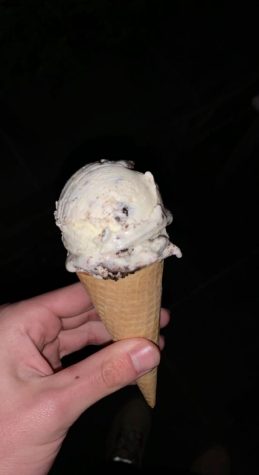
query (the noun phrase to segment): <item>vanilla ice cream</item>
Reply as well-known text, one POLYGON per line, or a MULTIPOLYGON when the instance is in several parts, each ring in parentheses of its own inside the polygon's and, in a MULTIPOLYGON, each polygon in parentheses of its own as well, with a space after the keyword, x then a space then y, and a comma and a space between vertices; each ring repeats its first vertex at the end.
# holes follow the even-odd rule
POLYGON ((133 170, 134 162, 101 160, 87 165, 76 172, 67 182, 56 205, 55 217, 57 226, 61 229, 63 243, 68 252, 66 263, 67 270, 71 272, 86 272, 99 278, 118 278, 172 255, 181 256, 181 250, 170 241, 165 227, 172 222, 172 214, 165 209, 157 186, 152 175, 149 171, 143 173, 133 170))

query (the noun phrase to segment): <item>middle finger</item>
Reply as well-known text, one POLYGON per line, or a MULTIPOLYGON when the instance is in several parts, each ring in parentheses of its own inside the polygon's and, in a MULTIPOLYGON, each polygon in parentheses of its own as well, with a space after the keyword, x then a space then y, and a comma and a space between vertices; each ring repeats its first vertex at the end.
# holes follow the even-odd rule
POLYGON ((61 318, 62 326, 63 329, 65 330, 77 328, 89 321, 99 321, 100 319, 94 307, 81 314, 73 317, 71 317, 61 318))

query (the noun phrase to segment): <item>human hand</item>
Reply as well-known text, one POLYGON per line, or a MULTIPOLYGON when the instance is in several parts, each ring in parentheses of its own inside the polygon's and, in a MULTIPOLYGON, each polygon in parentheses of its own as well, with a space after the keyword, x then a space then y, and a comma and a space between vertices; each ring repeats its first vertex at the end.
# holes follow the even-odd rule
MULTIPOLYGON (((43 475, 47 474, 70 427, 85 410, 100 399, 133 382, 141 375, 159 364, 159 352, 155 345, 142 338, 128 339, 109 345, 85 359, 63 370, 61 362, 63 357, 90 344, 103 344, 110 341, 110 337, 96 313, 82 285, 78 283, 31 299, 0 307, 0 373, 1 377, 0 394, 0 475, 11 475, 17 473, 24 475, 43 475)), ((161 309, 161 327, 168 323, 169 315, 166 309, 161 309)), ((162 339, 159 348, 163 347, 162 339)))

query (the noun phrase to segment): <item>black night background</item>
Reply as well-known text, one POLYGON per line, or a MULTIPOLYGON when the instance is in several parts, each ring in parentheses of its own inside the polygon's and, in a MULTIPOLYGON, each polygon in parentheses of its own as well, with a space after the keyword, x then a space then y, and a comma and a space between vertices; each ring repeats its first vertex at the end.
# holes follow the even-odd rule
MULTIPOLYGON (((64 265, 66 255, 53 214, 60 191, 70 175, 84 164, 104 158, 133 160, 137 170, 152 172, 160 188, 166 207, 172 211, 174 219, 168 231, 173 241, 182 248, 183 259, 166 259, 163 286, 163 305, 170 308, 173 320, 164 332, 166 343, 159 369, 157 406, 151 415, 139 402, 137 388, 129 387, 101 401, 84 413, 71 429, 51 471, 51 475, 70 473, 84 474, 109 465, 116 443, 111 439, 121 412, 132 400, 140 414, 138 422, 146 433, 145 448, 141 447, 139 470, 153 468, 175 473, 187 473, 191 468, 208 475, 255 473, 258 463, 258 305, 258 235, 256 223, 258 216, 259 98, 259 41, 257 11, 249 11, 245 1, 233 10, 214 2, 169 1, 49 0, 0 1, 0 215, 1 303, 19 300, 75 282, 76 276, 67 272, 64 265), (202 471, 196 460, 212 448, 216 450, 214 471, 202 471)), ((66 359, 65 364, 69 364, 95 350, 88 349, 66 359)), ((134 423, 134 413, 127 426, 130 432, 134 423)))

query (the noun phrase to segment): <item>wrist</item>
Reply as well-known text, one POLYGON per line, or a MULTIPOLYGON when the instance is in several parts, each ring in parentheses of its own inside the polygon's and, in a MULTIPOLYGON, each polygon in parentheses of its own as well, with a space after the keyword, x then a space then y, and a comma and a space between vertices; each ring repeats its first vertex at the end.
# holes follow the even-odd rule
POLYGON ((35 463, 29 460, 25 462, 20 460, 16 459, 15 454, 12 458, 8 459, 4 458, 0 460, 0 475, 12 475, 16 474, 23 475, 47 475, 49 472, 54 461, 54 460, 49 461, 49 462, 35 463))

